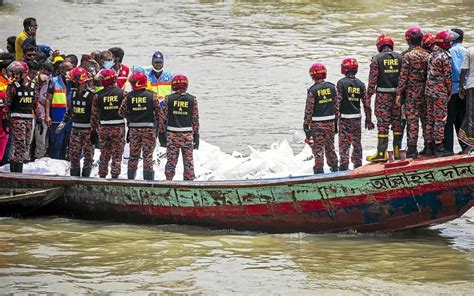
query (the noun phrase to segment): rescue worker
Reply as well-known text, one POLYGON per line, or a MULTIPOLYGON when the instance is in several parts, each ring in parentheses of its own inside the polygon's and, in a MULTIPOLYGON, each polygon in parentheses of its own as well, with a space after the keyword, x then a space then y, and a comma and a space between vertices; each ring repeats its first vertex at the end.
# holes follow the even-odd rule
POLYGON ((199 116, 197 98, 186 92, 188 87, 188 80, 186 76, 177 74, 172 80, 172 87, 173 93, 165 97, 160 115, 159 130, 159 139, 161 146, 167 147, 167 162, 165 168, 165 175, 167 180, 172 180, 175 174, 175 170, 179 155, 181 150, 183 155, 184 173, 183 180, 195 180, 193 157, 193 149, 199 149, 199 116), (167 138, 164 136, 167 131, 167 138))
POLYGON ((152 68, 147 74, 148 82, 147 89, 152 91, 156 93, 161 102, 167 95, 171 94, 172 90, 171 82, 173 77, 172 73, 169 72, 163 69, 164 59, 163 55, 160 51, 156 51, 152 57, 152 68))
POLYGON ((306 142, 310 144, 315 160, 315 164, 313 168, 314 174, 324 173, 324 154, 326 154, 327 163, 330 168, 331 172, 338 172, 338 161, 334 146, 334 138, 337 127, 337 123, 335 119, 338 118, 337 109, 338 111, 338 100, 336 100, 336 90, 334 84, 326 81, 327 71, 326 67, 320 63, 315 63, 310 68, 309 73, 315 83, 308 89, 305 110, 304 123, 303 128, 306 135, 306 142))
POLYGON ((6 113, 11 122, 13 139, 13 152, 10 164, 10 172, 23 172, 23 163, 25 156, 29 154, 30 142, 32 136, 33 122, 33 113, 36 103, 37 97, 35 94, 35 86, 28 77, 28 68, 26 63, 14 61, 8 66, 7 70, 11 71, 15 81, 8 86, 6 102, 6 113))
POLYGON ((446 125, 448 103, 452 90, 452 70, 450 62, 450 56, 448 51, 455 37, 449 30, 438 32, 435 38, 436 49, 429 56, 427 72, 428 72, 425 90, 425 95, 427 103, 427 113, 426 140, 429 146, 427 156, 433 153, 437 157, 453 155, 453 151, 447 151, 443 144, 445 123, 446 125))
POLYGON ((361 108, 360 103, 362 102, 366 119, 365 120, 365 128, 369 130, 375 129, 371 119, 371 111, 370 101, 366 96, 366 88, 365 84, 355 77, 358 71, 358 63, 356 59, 352 58, 345 58, 341 64, 341 73, 346 76, 337 82, 336 92, 339 110, 336 114, 339 114, 338 120, 339 132, 339 153, 340 157, 339 170, 344 171, 348 169, 349 163, 349 153, 351 145, 353 147, 351 160, 353 164, 354 169, 362 165, 361 122, 361 108))
POLYGON ((72 117, 72 130, 69 145, 69 158, 71 163, 70 174, 72 176, 90 177, 93 163, 94 147, 91 140, 91 114, 92 104, 95 94, 91 89, 90 80, 89 76, 86 70, 80 67, 75 67, 68 73, 68 77, 75 85, 72 91, 71 100, 71 104, 62 121, 56 129, 56 133, 60 133, 72 117), (83 154, 84 162, 81 175, 80 159, 83 154))
POLYGON ((122 48, 118 47, 114 47, 107 50, 112 53, 114 58, 114 64, 113 69, 116 71, 117 75, 117 86, 120 88, 124 89, 124 87, 127 81, 129 74, 129 67, 128 67, 122 63, 124 55, 124 51, 122 48))
POLYGON ((133 90, 126 95, 119 110, 119 116, 128 119, 130 156, 128 163, 128 179, 135 179, 137 170, 138 162, 141 154, 143 157, 143 176, 144 180, 154 180, 153 159, 153 154, 156 144, 156 138, 157 132, 156 125, 159 121, 160 108, 159 101, 156 94, 146 89, 147 83, 147 78, 144 73, 137 71, 132 74, 129 80, 133 90))
POLYGON ((427 66, 429 53, 421 47, 422 39, 423 35, 420 30, 412 30, 408 39, 411 50, 403 56, 402 66, 400 73, 399 81, 396 93, 396 103, 400 103, 402 94, 405 99, 405 113, 408 125, 407 128, 407 158, 416 158, 418 154, 417 146, 419 129, 419 119, 421 121, 424 138, 426 131, 426 117, 421 115, 426 115, 426 105, 424 95, 427 71, 427 66))
POLYGON ((414 26, 412 26, 407 29, 405 33, 405 39, 407 43, 408 47, 406 50, 401 53, 402 55, 403 56, 415 48, 415 46, 413 46, 411 40, 411 36, 419 34, 423 35, 421 28, 414 26))
POLYGON ((426 33, 428 34, 424 34, 422 40, 422 48, 429 52, 429 53, 433 52, 434 46, 435 48, 435 36, 432 35, 432 34, 426 33))
POLYGON ((121 171, 121 164, 125 143, 125 122, 123 118, 119 116, 118 111, 124 97, 124 92, 116 86, 116 72, 112 69, 101 69, 94 79, 100 82, 103 89, 98 92, 93 102, 91 123, 92 127, 92 138, 96 138, 98 133, 101 154, 99 161, 99 177, 104 178, 108 175, 108 168, 110 160, 112 159, 111 168, 111 174, 112 178, 117 179, 121 171))
POLYGON ((387 150, 388 146, 389 128, 392 127, 393 135, 393 146, 395 159, 398 159, 402 138, 401 107, 395 100, 398 83, 399 74, 402 64, 402 55, 393 51, 394 43, 388 34, 381 34, 377 39, 376 44, 379 54, 373 57, 370 65, 369 80, 367 95, 369 101, 376 92, 375 107, 374 113, 377 119, 378 139, 377 152, 373 155, 366 157, 367 161, 375 162, 388 161, 387 150))

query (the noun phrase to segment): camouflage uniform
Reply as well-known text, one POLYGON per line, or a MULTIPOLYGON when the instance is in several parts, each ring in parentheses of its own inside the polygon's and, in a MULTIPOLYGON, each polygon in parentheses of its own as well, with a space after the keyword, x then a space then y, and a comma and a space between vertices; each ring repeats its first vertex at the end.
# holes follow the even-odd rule
POLYGON ((418 121, 421 120, 424 138, 426 130, 425 124, 426 122, 424 114, 426 107, 424 95, 427 70, 427 64, 429 56, 429 53, 420 47, 417 47, 406 53, 403 57, 402 67, 400 71, 399 83, 397 89, 397 96, 403 96, 405 99, 405 113, 407 121, 407 142, 408 146, 417 146, 419 128, 418 121))
POLYGON ((425 95, 427 103, 427 120, 425 137, 427 142, 432 143, 439 143, 443 141, 444 135, 444 130, 447 117, 447 106, 452 90, 452 71, 449 52, 438 47, 429 57, 427 69, 428 73, 425 90, 425 95))
POLYGON ((356 78, 351 74, 339 80, 337 84, 337 98, 339 110, 335 110, 338 115, 339 113, 339 141, 340 169, 343 170, 347 169, 349 164, 349 151, 352 144, 353 149, 351 158, 355 169, 356 168, 362 165, 361 122, 360 101, 362 101, 366 118, 366 122, 371 122, 371 113, 370 100, 367 99, 366 94, 365 84, 356 78))
POLYGON ((313 169, 313 173, 323 173, 324 159, 324 153, 326 156, 328 165, 334 173, 338 168, 338 160, 334 147, 335 125, 335 119, 338 117, 336 113, 338 109, 339 102, 335 99, 336 95, 335 87, 332 83, 319 80, 308 90, 307 98, 305 107, 304 126, 311 126, 311 135, 314 141, 311 146, 313 155, 315 159, 315 163, 313 169))
POLYGON ((121 171, 121 165, 125 143, 125 121, 118 115, 118 111, 124 97, 123 91, 115 86, 108 86, 99 91, 93 102, 91 122, 92 126, 92 131, 98 131, 100 149, 101 153, 99 161, 99 176, 104 179, 108 173, 108 164, 112 158, 111 171, 112 178, 118 178, 121 171))
POLYGON ((128 162, 128 175, 129 179, 134 179, 136 172, 140 155, 143 154, 143 172, 145 180, 154 180, 153 161, 153 154, 156 144, 156 140, 157 130, 155 126, 159 120, 160 104, 157 95, 150 91, 144 89, 142 90, 135 90, 127 94, 123 101, 119 110, 119 115, 128 119, 129 124, 130 148, 130 158, 128 162))
POLYGON ((167 180, 172 180, 175 174, 175 170, 180 152, 182 150, 183 156, 184 173, 183 180, 195 180, 193 157, 193 135, 199 135, 199 113, 197 100, 193 95, 174 93, 165 97, 161 111, 159 129, 161 134, 167 132, 167 162, 165 168, 165 175, 167 180), (189 102, 188 108, 183 108, 184 112, 182 115, 184 123, 180 123, 179 113, 176 115, 177 108, 172 107, 174 102, 178 102, 181 100, 189 102))

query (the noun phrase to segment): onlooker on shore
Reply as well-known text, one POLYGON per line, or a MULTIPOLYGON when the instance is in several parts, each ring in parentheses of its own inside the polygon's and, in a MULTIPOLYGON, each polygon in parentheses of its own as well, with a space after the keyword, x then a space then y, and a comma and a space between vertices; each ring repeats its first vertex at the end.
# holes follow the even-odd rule
POLYGON ((21 61, 23 58, 23 50, 22 46, 24 41, 28 38, 31 37, 35 38, 38 27, 38 25, 35 18, 26 18, 23 22, 24 30, 17 35, 15 43, 16 59, 17 61, 21 61))

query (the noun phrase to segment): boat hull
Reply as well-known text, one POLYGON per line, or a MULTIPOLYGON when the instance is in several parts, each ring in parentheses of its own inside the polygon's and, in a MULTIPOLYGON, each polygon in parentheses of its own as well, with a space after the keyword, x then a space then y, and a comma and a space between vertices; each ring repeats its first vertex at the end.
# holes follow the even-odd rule
POLYGON ((362 232, 383 231, 395 231, 441 223, 461 216, 474 205, 474 157, 456 157, 419 160, 385 166, 381 164, 367 166, 354 171, 323 176, 310 176, 293 178, 246 181, 199 182, 155 182, 47 177, 27 178, 23 175, 0 176, 0 180, 9 186, 33 186, 38 187, 61 186, 65 188, 64 196, 51 204, 48 209, 53 213, 88 219, 103 219, 136 223, 196 225, 217 228, 258 231, 274 233, 306 232, 315 233, 353 230, 362 232))

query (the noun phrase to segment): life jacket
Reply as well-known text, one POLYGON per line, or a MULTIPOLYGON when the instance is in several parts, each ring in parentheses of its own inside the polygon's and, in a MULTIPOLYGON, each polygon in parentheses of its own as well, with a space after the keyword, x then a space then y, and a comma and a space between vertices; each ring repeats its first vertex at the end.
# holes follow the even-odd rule
POLYGON ((0 108, 4 106, 4 104, 6 97, 6 91, 8 87, 8 86, 12 81, 6 78, 2 75, 0 77, 0 108))
POLYGON ((353 77, 345 77, 340 79, 338 83, 338 89, 342 89, 342 97, 340 103, 340 117, 349 119, 350 118, 361 118, 361 108, 360 103, 363 98, 365 91, 365 84, 357 78, 353 77))
POLYGON ((158 95, 158 99, 161 101, 167 96, 171 94, 172 93, 171 82, 173 78, 173 75, 169 72, 165 70, 163 70, 159 78, 155 77, 153 69, 147 73, 148 82, 147 83, 147 89, 154 92, 158 95))
POLYGON ((326 121, 335 119, 334 108, 334 102, 336 95, 336 90, 334 84, 326 81, 318 84, 315 84, 308 90, 315 99, 314 107, 312 117, 312 121, 326 121))
POLYGON ((60 75, 57 76, 52 78, 52 82, 54 90, 52 97, 51 107, 50 112, 50 116, 53 122, 61 122, 67 110, 67 89, 66 84, 60 75))
POLYGON ((72 91, 71 102, 74 114, 74 118, 72 126, 76 128, 91 128, 91 117, 92 101, 94 94, 90 90, 80 91, 75 89, 72 91))
POLYGON ((195 97, 189 94, 184 94, 174 93, 166 97, 168 100, 168 106, 167 131, 178 132, 193 132, 192 121, 192 112, 194 104, 195 97))
POLYGON ((120 125, 125 123, 124 119, 118 115, 118 111, 124 97, 124 91, 114 85, 113 87, 107 87, 103 89, 97 93, 98 98, 97 98, 99 117, 99 121, 101 125, 120 125))
POLYGON ((402 67, 402 55, 398 53, 391 51, 381 52, 375 57, 378 65, 377 91, 385 93, 395 93, 398 85, 398 81, 401 67, 402 67))
POLYGON ((145 89, 141 90, 133 91, 127 94, 127 105, 129 112, 128 118, 129 122, 129 127, 155 127, 154 106, 154 93, 145 89))
POLYGON ((32 119, 33 117, 34 103, 35 88, 35 84, 31 82, 26 85, 21 85, 19 82, 15 81, 12 86, 15 88, 15 94, 13 98, 11 98, 10 115, 11 118, 19 118, 32 119))

